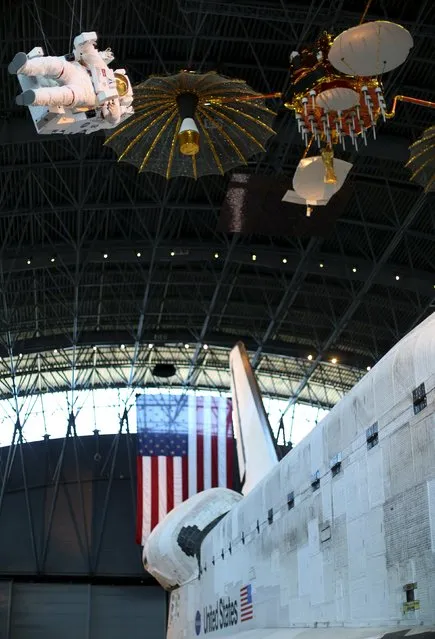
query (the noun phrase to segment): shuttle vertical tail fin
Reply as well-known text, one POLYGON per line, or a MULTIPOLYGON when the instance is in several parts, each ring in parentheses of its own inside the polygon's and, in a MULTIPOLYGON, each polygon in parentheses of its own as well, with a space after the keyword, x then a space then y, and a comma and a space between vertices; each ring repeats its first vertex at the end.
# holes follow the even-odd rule
POLYGON ((246 350, 243 344, 239 341, 230 353, 230 364, 233 405, 233 421, 234 429, 237 440, 237 450, 240 474, 243 485, 243 494, 247 494, 278 462, 272 431, 265 411, 257 381, 252 370, 246 350))

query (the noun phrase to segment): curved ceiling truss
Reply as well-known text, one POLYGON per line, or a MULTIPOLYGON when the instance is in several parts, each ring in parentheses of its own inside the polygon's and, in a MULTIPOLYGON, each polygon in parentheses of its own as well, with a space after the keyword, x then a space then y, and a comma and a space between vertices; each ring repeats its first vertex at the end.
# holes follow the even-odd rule
MULTIPOLYGON (((229 349, 207 344, 201 348, 195 367, 192 366, 192 357, 195 350, 195 343, 182 342, 170 345, 144 344, 136 351, 134 344, 102 345, 82 345, 77 348, 56 348, 52 350, 19 354, 10 358, 6 357, 0 360, 0 399, 17 399, 20 406, 22 398, 41 393, 102 388, 130 387, 131 390, 167 386, 174 389, 214 390, 218 393, 226 392, 230 389, 229 349), (154 366, 161 363, 175 365, 176 374, 167 380, 154 375, 154 366)), ((311 374, 310 369, 313 361, 303 357, 289 357, 263 353, 257 368, 257 377, 261 391, 266 396, 287 400, 295 395, 302 377, 309 375, 309 380, 299 394, 299 402, 319 407, 329 409, 366 373, 354 367, 323 360, 311 374)), ((255 351, 250 351, 251 358, 255 355, 255 351)))

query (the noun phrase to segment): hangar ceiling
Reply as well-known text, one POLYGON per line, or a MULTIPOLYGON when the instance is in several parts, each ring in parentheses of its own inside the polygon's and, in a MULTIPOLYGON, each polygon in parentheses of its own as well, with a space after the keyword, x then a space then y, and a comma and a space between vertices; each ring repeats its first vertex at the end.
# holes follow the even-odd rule
MULTIPOLYGON (((42 44, 52 54, 68 53, 71 36, 83 30, 97 30, 101 48, 112 47, 118 66, 127 68, 134 85, 152 74, 174 73, 185 67, 203 71, 216 69, 224 75, 243 78, 259 92, 281 91, 288 81, 288 53, 316 38, 325 27, 338 31, 358 23, 366 3, 342 0, 302 2, 275 1, 143 0, 95 1, 9 0, 0 18, 1 61, 0 112, 0 397, 69 388, 161 385, 152 373, 155 362, 174 362, 178 372, 169 382, 177 387, 228 389, 228 351, 238 339, 246 343, 264 391, 272 396, 330 407, 401 337, 433 310, 435 301, 434 250, 435 229, 434 196, 409 181, 410 173, 405 167, 409 145, 434 121, 434 112, 416 105, 400 104, 395 118, 378 127, 378 138, 359 154, 342 154, 355 164, 348 179, 352 196, 327 238, 224 234, 216 228, 231 175, 168 181, 150 172, 139 175, 134 167, 119 162, 100 136, 37 136, 27 110, 14 104, 18 81, 6 72, 14 53, 42 44)), ((387 105, 398 92, 434 101, 435 13, 431 0, 406 3, 383 0, 371 2, 367 19, 393 19, 409 29, 415 41, 406 64, 385 76, 387 105)), ((275 131, 265 153, 255 157, 242 171, 264 175, 292 175, 303 152, 292 114, 276 100, 269 105, 276 110, 275 131)))

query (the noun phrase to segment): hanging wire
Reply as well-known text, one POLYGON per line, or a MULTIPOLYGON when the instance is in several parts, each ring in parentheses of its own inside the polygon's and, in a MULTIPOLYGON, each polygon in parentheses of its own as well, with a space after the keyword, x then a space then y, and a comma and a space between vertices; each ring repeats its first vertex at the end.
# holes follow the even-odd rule
POLYGON ((80 5, 79 22, 79 31, 81 34, 82 30, 83 10, 83 0, 80 0, 80 5))
POLYGON ((72 13, 71 20, 70 34, 69 43, 69 51, 72 51, 73 41, 73 30, 75 21, 77 21, 79 28, 79 33, 82 33, 83 8, 83 0, 80 0, 80 3, 77 17, 76 12, 76 0, 73 0, 73 4, 71 9, 72 13))
POLYGON ((364 21, 365 19, 369 9, 372 2, 372 0, 368 0, 368 1, 365 8, 359 23, 360 26, 364 21))
POLYGON ((33 0, 38 22, 38 25, 41 31, 44 42, 46 55, 48 53, 49 45, 48 46, 48 41, 46 37, 45 32, 43 28, 42 22, 36 0, 33 0))
POLYGON ((75 15, 75 8, 76 0, 73 0, 72 10, 71 23, 70 29, 69 46, 69 53, 72 49, 73 37, 73 30, 75 15))
POLYGON ((311 146, 314 139, 314 135, 312 135, 310 140, 306 148, 302 157, 302 159, 306 158, 311 146))

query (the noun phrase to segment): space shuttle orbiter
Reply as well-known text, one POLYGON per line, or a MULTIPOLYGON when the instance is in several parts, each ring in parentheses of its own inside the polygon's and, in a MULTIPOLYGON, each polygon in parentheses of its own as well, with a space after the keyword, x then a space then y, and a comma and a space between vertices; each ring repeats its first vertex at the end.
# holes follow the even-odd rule
POLYGON ((243 345, 237 344, 230 356, 235 431, 237 439, 240 472, 244 481, 243 495, 223 488, 209 489, 185 501, 154 529, 144 550, 144 565, 171 594, 167 639, 193 639, 207 636, 247 639, 388 639, 416 636, 420 639, 435 639, 435 312, 405 337, 340 401, 303 441, 278 463, 261 397, 243 345))

